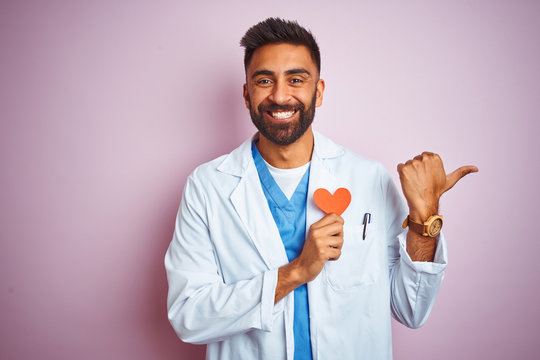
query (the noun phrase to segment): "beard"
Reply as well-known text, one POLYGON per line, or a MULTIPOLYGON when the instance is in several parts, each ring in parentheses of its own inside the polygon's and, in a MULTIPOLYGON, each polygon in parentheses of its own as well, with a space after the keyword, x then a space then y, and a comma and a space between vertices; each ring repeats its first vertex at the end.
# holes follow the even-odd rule
POLYGON ((293 105, 279 105, 274 103, 267 105, 259 104, 256 112, 252 105, 249 96, 247 97, 250 109, 250 115, 253 123, 261 134, 270 141, 277 145, 290 145, 300 138, 307 130, 313 121, 315 114, 316 90, 313 95, 310 107, 306 110, 303 103, 299 102, 293 105), (298 121, 293 121, 285 123, 274 123, 269 121, 265 121, 264 114, 269 111, 294 111, 298 112, 299 116, 298 121))

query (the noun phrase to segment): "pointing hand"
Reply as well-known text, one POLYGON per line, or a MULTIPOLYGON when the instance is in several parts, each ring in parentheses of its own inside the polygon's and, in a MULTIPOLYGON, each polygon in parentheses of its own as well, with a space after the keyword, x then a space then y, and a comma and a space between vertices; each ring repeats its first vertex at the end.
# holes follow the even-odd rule
POLYGON ((408 160, 405 164, 400 163, 397 167, 403 192, 408 204, 410 213, 409 214, 413 221, 423 223, 430 216, 438 213, 439 200, 442 194, 450 189, 462 178, 466 175, 473 172, 477 172, 478 168, 474 166, 463 166, 446 175, 441 158, 436 154, 428 152, 424 152, 412 160, 408 160))

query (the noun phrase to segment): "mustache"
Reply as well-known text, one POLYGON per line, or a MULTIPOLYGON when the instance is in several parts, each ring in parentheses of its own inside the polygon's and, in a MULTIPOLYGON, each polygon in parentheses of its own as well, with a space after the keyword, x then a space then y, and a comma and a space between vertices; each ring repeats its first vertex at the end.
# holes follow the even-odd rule
POLYGON ((282 105, 274 103, 270 103, 272 104, 259 104, 258 109, 260 114, 261 113, 265 112, 290 111, 300 110, 303 111, 305 106, 301 103, 293 104, 284 104, 282 105))

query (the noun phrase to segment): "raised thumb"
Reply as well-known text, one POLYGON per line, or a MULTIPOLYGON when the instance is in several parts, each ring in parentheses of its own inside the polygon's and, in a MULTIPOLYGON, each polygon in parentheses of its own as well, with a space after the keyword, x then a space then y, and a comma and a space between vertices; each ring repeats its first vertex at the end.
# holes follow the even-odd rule
POLYGON ((463 166, 455 170, 446 176, 446 183, 445 192, 452 188, 459 180, 469 173, 478 172, 478 168, 475 166, 463 166))

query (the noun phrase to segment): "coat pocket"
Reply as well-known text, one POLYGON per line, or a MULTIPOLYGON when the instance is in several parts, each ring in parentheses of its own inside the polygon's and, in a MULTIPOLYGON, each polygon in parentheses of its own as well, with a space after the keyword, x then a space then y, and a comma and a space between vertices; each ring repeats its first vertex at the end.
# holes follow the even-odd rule
POLYGON ((380 251, 383 232, 379 231, 374 224, 370 224, 366 230, 366 238, 363 240, 363 235, 364 229, 363 225, 356 225, 344 226, 344 241, 340 258, 334 261, 329 261, 325 264, 324 271, 327 283, 335 290, 345 290, 374 284, 380 275, 381 263, 380 251))

